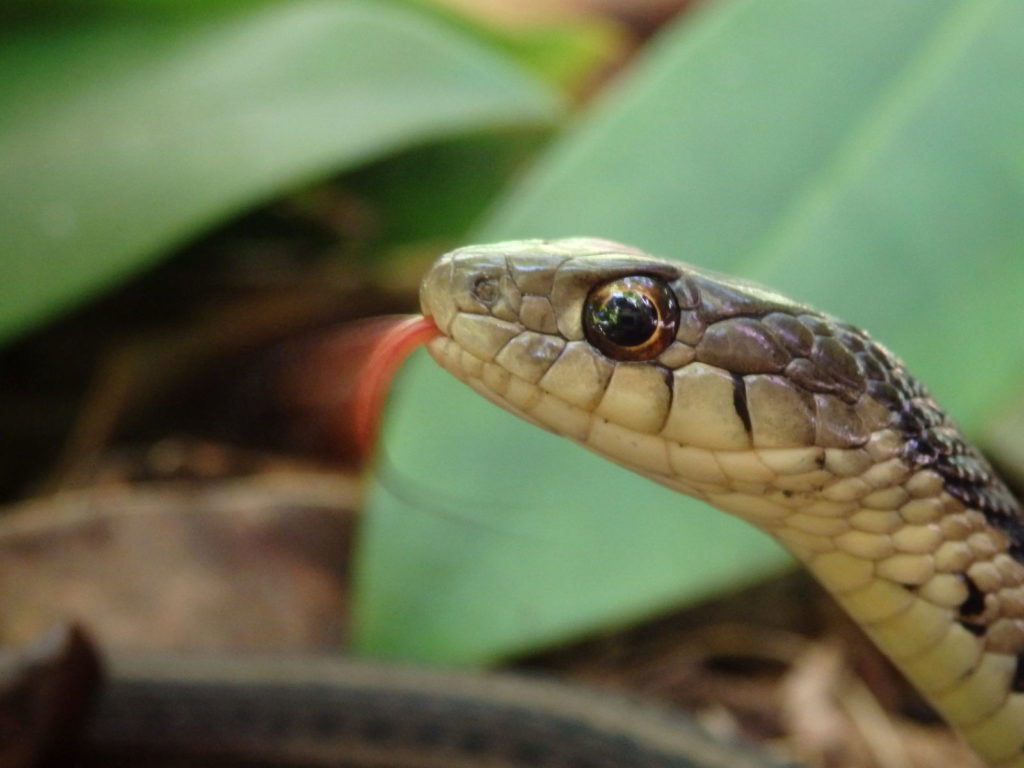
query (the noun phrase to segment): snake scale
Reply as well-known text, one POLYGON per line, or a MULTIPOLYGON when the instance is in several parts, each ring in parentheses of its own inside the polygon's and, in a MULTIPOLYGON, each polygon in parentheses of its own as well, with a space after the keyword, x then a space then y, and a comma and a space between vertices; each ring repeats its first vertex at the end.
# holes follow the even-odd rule
POLYGON ((1024 516, 1017 501, 926 390, 894 355, 859 329, 763 288, 601 239, 523 240, 462 248, 443 256, 424 278, 421 307, 442 332, 427 348, 439 364, 501 407, 665 485, 740 517, 771 535, 804 564, 976 752, 994 768, 1024 768, 1024 516))

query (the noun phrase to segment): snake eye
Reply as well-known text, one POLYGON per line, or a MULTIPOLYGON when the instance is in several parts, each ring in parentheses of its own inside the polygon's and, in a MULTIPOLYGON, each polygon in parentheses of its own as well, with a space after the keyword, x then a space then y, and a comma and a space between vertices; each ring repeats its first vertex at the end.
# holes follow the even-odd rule
POLYGON ((672 342, 677 328, 679 312, 675 295, 668 285, 657 279, 645 276, 635 276, 612 280, 593 289, 588 296, 583 311, 583 326, 588 341, 609 357, 618 360, 642 361, 655 358, 672 342))

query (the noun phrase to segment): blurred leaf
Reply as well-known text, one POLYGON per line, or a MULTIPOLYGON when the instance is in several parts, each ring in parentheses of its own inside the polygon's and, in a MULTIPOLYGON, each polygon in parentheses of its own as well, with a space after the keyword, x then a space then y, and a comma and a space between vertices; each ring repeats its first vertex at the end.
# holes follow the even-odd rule
POLYGON ((428 139, 482 128, 539 124, 557 114, 557 99, 550 91, 501 56, 425 16, 391 4, 325 0, 298 0, 286 3, 213 6, 219 10, 190 13, 109 13, 8 27, 0 39, 0 185, 6 202, 0 209, 0 265, 6 278, 0 289, 0 338, 5 338, 136 269, 211 223, 293 186, 428 139))
MULTIPOLYGON (((684 17, 500 205, 479 240, 584 234, 625 240, 657 253, 762 280, 868 328, 900 353, 968 426, 974 425, 1024 366, 1024 104, 1024 5, 1008 2, 957 3, 950 0, 824 2, 729 0, 684 17)), ((444 383, 426 366, 416 366, 402 385, 383 448, 418 494, 391 483, 375 494, 362 571, 360 645, 377 653, 470 662, 518 652, 708 595, 710 588, 753 578, 780 561, 773 543, 752 546, 749 532, 729 517, 622 472, 566 443, 522 426, 455 382, 444 383), (431 513, 430 498, 444 498, 485 533, 431 513)))
POLYGON ((405 151, 347 174, 337 183, 345 192, 356 196, 367 209, 377 213, 381 230, 368 249, 378 259, 383 249, 415 243, 455 243, 473 228, 523 166, 536 152, 543 138, 538 131, 516 133, 508 132, 466 136, 435 142, 405 151))
POLYGON ((980 431, 981 445, 1002 476, 1016 493, 1018 498, 1024 498, 1024 379, 1018 378, 1012 397, 995 409, 980 431))
POLYGON ((656 253, 755 278, 867 328, 903 357, 970 429, 1024 366, 1024 326, 1020 298, 1024 279, 1024 101, 1018 98, 1018 77, 1024 73, 1024 6, 998 1, 964 5, 950 0, 852 6, 832 1, 812 8, 789 1, 787 15, 763 14, 756 4, 741 0, 664 40, 643 70, 546 158, 532 178, 513 191, 481 236, 483 240, 586 232, 631 242, 656 253), (684 104, 686 109, 664 110, 663 104, 684 104), (745 54, 715 55, 720 48, 745 54))
POLYGON ((506 51, 551 82, 571 91, 585 84, 596 73, 622 55, 628 41, 625 33, 606 22, 591 21, 559 24, 550 23, 541 27, 518 30, 495 40, 506 51))
POLYGON ((392 0, 428 11, 463 32, 469 33, 497 49, 503 50, 550 83, 572 92, 599 70, 620 56, 628 41, 626 30, 615 26, 611 21, 594 17, 531 25, 517 25, 501 26, 480 21, 443 2, 436 0, 392 0))
POLYGON ((403 371, 395 391, 371 505, 362 526, 359 568, 356 647, 371 654, 447 662, 483 662, 573 637, 599 626, 621 624, 678 602, 682 593, 717 593, 752 571, 761 574, 788 561, 754 529, 710 509, 686 503, 677 493, 647 482, 637 485, 632 474, 539 429, 453 385, 450 377, 422 352, 403 371), (723 547, 735 562, 721 563, 723 547))

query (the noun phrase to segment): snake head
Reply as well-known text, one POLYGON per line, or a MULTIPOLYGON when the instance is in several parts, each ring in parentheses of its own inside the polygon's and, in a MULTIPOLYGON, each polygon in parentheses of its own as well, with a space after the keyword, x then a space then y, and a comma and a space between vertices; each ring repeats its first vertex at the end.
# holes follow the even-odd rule
POLYGON ((442 256, 425 277, 420 294, 424 313, 433 317, 443 335, 428 348, 441 365, 501 406, 622 462, 660 476, 675 476, 673 452, 794 448, 850 448, 865 445, 873 432, 889 423, 891 414, 868 393, 870 370, 891 371, 895 361, 862 332, 760 286, 646 254, 631 247, 605 240, 575 238, 558 240, 529 240, 461 248, 442 256))
POLYGON ((853 505, 856 499, 904 482, 909 472, 928 470, 921 483, 935 483, 961 502, 983 510, 1017 538, 1019 508, 988 465, 900 361, 861 330, 755 284, 653 256, 607 240, 574 238, 558 240, 527 240, 462 248, 443 255, 427 274, 421 288, 421 306, 441 331, 427 346, 435 361, 499 406, 666 485, 703 499, 770 529, 795 505, 853 505))

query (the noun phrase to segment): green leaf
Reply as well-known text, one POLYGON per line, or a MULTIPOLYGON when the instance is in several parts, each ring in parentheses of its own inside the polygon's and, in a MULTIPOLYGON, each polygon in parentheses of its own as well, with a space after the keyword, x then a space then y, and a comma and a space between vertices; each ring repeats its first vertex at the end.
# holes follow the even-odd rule
POLYGON ((735 0, 665 38, 643 68, 540 164, 537 174, 511 194, 481 236, 485 239, 587 232, 632 242, 653 252, 757 279, 869 329, 904 357, 968 426, 973 425, 1024 360, 1024 327, 1019 298, 1024 281, 1024 108, 1015 78, 1024 73, 1024 6, 997 0, 850 4, 783 2, 770 12, 755 2, 735 0))
POLYGON ((417 353, 395 390, 371 504, 362 525, 356 647, 376 655, 459 663, 492 661, 530 648, 572 638, 598 626, 621 624, 679 601, 681 589, 710 594, 736 583, 739 567, 760 573, 780 566, 785 557, 755 530, 710 509, 683 505, 678 493, 646 483, 637 495, 631 473, 542 431, 460 388, 424 353, 417 353), (723 542, 737 563, 716 569, 723 542))
POLYGON ((64 21, 40 21, 8 26, 0 40, 0 185, 5 203, 0 208, 0 262, 5 278, 0 289, 0 339, 7 338, 131 272, 215 222, 299 184, 430 139, 483 128, 534 125, 552 120, 559 108, 553 93, 504 57, 424 15, 387 3, 298 0, 294 2, 214 4, 211 11, 189 6, 190 12, 95 12, 64 21))
POLYGON ((462 31, 468 33, 509 54, 523 65, 554 85, 573 91, 583 85, 601 69, 613 63, 623 52, 628 43, 629 36, 626 30, 607 20, 596 17, 549 21, 539 24, 498 26, 489 24, 459 10, 440 0, 392 0, 425 10, 462 31))
MULTIPOLYGON (((969 427, 991 406, 1024 363, 1024 99, 1024 5, 1013 1, 823 0, 729 0, 682 18, 500 204, 480 240, 585 234, 624 240, 660 254, 759 279, 868 328, 899 352, 969 427)), ((768 539, 753 547, 748 533, 725 515, 601 463, 564 441, 522 428, 455 382, 444 384, 419 365, 402 382, 384 449, 406 480, 378 490, 366 534, 359 642, 376 653, 471 662, 531 648, 707 595, 710 587, 754 577, 779 559, 768 539), (440 505, 474 522, 461 524, 430 511, 440 505)))
POLYGON ((453 137, 393 155, 347 174, 335 184, 374 213, 380 222, 365 250, 376 260, 385 261, 389 249, 412 246, 429 254, 426 249, 438 243, 456 243, 465 238, 529 159, 535 155, 546 135, 538 131, 505 132, 453 137))

